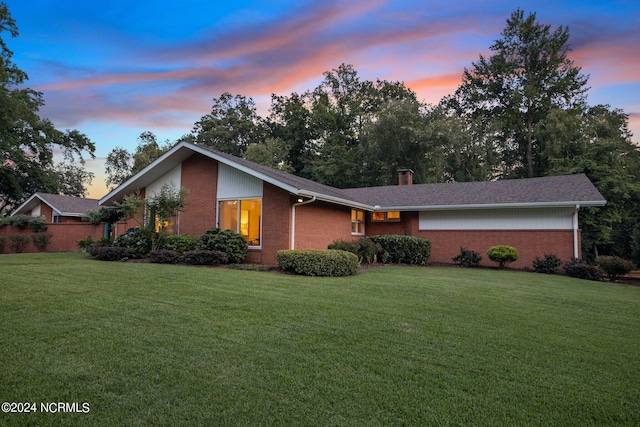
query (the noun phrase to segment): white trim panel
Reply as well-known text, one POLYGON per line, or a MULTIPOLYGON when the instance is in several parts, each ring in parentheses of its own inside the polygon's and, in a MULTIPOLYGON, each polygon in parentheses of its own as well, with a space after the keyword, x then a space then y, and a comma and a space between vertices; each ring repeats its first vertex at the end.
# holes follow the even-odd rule
POLYGON ((494 209, 452 210, 423 211, 419 212, 419 230, 426 230, 560 230, 571 230, 573 226, 575 207, 571 208, 546 208, 494 209))
POLYGON ((222 163, 218 163, 218 167, 217 200, 226 199, 245 199, 262 198, 263 194, 263 181, 260 179, 222 163))
POLYGON ((163 185, 168 184, 173 184, 176 190, 179 190, 181 185, 181 163, 177 166, 161 177, 146 187, 145 194, 147 198, 153 197, 159 194, 163 185))

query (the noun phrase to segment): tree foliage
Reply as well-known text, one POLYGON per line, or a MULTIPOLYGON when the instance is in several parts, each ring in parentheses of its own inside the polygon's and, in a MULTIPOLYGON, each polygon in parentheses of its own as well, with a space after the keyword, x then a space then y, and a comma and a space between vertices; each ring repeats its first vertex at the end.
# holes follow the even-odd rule
POLYGON ((75 195, 82 195, 86 192, 85 186, 93 175, 85 172, 79 172, 79 167, 69 163, 84 165, 84 155, 94 156, 95 146, 85 135, 75 130, 59 131, 48 119, 40 117, 38 113, 44 102, 42 93, 23 86, 29 77, 12 62, 13 52, 9 50, 2 36, 5 31, 12 37, 18 37, 18 29, 15 21, 11 16, 6 4, 0 2, 0 104, 2 108, 0 115, 0 212, 11 206, 16 206, 37 191, 75 195), (65 160, 61 165, 55 165, 54 150, 62 150, 65 160))

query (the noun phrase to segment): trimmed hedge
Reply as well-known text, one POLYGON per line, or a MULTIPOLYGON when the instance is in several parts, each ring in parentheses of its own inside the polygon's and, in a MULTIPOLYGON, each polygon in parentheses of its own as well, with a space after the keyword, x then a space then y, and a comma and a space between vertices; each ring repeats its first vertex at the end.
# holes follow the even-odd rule
POLYGON ((39 252, 44 252, 49 244, 53 236, 51 233, 45 233, 39 232, 41 233, 35 233, 31 235, 31 240, 33 244, 39 252))
POLYGON ((603 281, 603 272, 598 266, 589 264, 585 262, 580 259, 573 259, 572 261, 568 262, 563 265, 566 275, 576 278, 588 280, 599 281, 603 281))
POLYGON ((175 264, 179 262, 180 258, 180 253, 176 251, 172 250, 158 250, 149 252, 149 259, 151 263, 170 264, 175 264))
POLYGON ((427 239, 418 237, 401 235, 379 235, 368 238, 374 243, 380 245, 382 251, 378 255, 378 260, 382 262, 398 263, 418 265, 424 265, 428 262, 431 252, 431 243, 427 239))
POLYGON ((196 243, 198 242, 198 238, 190 235, 184 234, 179 234, 177 235, 170 235, 166 236, 164 240, 163 249, 175 251, 181 253, 195 249, 196 243))
POLYGON ((8 241, 10 249, 15 253, 22 253, 29 244, 30 240, 29 235, 16 234, 8 236, 8 241))
POLYGON ((92 246, 89 250, 90 255, 95 259, 105 261, 114 261, 127 260, 129 256, 129 252, 126 248, 114 246, 92 246))
POLYGON ((538 273, 549 274, 557 274, 562 262, 555 254, 545 254, 543 259, 538 257, 537 256, 533 262, 533 267, 534 271, 538 273))
POLYGON ((635 264, 633 262, 617 256, 600 256, 596 262, 597 264, 604 272, 611 281, 616 281, 628 274, 636 268, 635 264))
POLYGON ((369 265, 378 261, 378 254, 382 252, 382 247, 378 244, 374 243, 369 237, 365 237, 358 240, 351 241, 345 240, 339 240, 332 243, 328 246, 328 249, 337 250, 344 250, 353 253, 358 256, 361 262, 366 261, 369 265))
POLYGON ((248 255, 248 244, 242 236, 229 230, 222 230, 218 228, 213 228, 208 230, 201 236, 196 244, 195 249, 198 250, 221 251, 228 255, 228 263, 242 263, 248 255))
POLYGON ((194 250, 192 251, 188 251, 183 254, 182 260, 186 263, 192 265, 206 265, 225 264, 229 262, 229 259, 227 254, 223 252, 215 250, 194 250))
POLYGON ((279 267, 283 270, 306 276, 317 276, 334 277, 356 275, 359 265, 359 261, 358 256, 350 252, 339 250, 280 250, 277 254, 277 260, 279 267))

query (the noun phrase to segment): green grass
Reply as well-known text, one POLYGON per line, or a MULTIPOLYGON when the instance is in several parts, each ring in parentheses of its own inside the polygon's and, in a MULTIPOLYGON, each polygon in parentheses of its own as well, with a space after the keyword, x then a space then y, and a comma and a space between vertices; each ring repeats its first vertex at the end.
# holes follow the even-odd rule
POLYGON ((451 425, 576 425, 640 425, 640 288, 529 273, 448 268, 386 267, 348 278, 307 278, 263 272, 88 260, 81 254, 25 254, 0 256, 0 402, 88 402, 90 413, 0 414, 0 425, 320 425, 324 426, 451 425))

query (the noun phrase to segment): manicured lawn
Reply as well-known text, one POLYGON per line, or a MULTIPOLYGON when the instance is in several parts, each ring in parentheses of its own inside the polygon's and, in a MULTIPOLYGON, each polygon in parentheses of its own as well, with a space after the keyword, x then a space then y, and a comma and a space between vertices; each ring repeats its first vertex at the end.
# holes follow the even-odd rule
POLYGON ((529 273, 448 268, 384 267, 350 278, 306 278, 272 273, 177 266, 92 261, 79 254, 0 255, 0 401, 37 403, 38 414, 0 414, 0 425, 319 425, 323 426, 452 425, 576 425, 640 425, 640 288, 529 273), (89 403, 89 413, 41 413, 41 402, 89 403))

